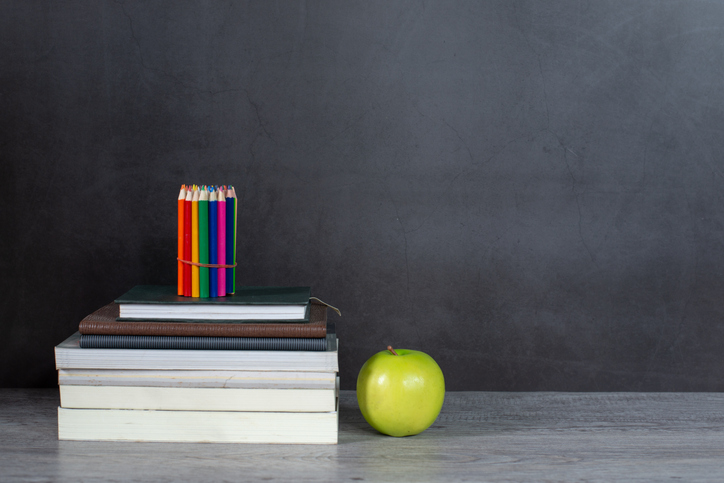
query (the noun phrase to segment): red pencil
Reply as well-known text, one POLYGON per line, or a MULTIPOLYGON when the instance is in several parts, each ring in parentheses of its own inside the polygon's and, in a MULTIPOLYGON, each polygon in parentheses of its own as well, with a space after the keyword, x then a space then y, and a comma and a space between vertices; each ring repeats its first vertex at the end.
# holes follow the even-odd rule
MULTIPOLYGON (((186 196, 184 206, 184 254, 183 259, 187 261, 192 261, 192 206, 193 190, 189 189, 186 196)), ((192 274, 191 265, 187 263, 184 263, 184 296, 192 297, 192 274)))
MULTIPOLYGON (((178 246, 177 257, 183 259, 184 255, 184 235, 185 221, 184 212, 186 193, 186 189, 185 185, 182 185, 178 199, 178 246)), ((184 295, 184 263, 178 260, 178 280, 177 295, 184 295)))

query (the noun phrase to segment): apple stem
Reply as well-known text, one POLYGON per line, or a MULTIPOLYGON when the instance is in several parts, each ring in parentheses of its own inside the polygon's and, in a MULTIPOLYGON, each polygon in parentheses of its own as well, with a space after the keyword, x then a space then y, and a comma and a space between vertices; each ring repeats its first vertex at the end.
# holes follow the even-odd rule
POLYGON ((392 347, 393 346, 388 346, 387 349, 388 350, 393 354, 396 356, 398 355, 394 350, 392 347))

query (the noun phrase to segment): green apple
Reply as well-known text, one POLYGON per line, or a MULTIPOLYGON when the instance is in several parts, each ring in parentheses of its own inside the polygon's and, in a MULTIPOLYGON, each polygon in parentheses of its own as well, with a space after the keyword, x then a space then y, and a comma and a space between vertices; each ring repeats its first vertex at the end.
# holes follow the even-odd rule
POLYGON ((443 373, 434 359, 425 353, 413 350, 400 349, 396 351, 389 346, 387 350, 378 352, 365 362, 360 371, 357 380, 357 397, 362 415, 371 426, 382 433, 398 437, 418 434, 428 428, 436 419, 443 405, 445 390, 443 373))

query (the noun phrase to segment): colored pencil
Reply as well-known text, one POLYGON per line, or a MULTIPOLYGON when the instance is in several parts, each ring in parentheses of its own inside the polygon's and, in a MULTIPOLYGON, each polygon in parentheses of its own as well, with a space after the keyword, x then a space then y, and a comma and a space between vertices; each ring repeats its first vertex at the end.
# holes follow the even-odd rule
MULTIPOLYGON (((235 262, 235 258, 234 254, 235 248, 235 200, 231 189, 227 189, 226 192, 226 263, 232 266, 235 262)), ((226 268, 226 290, 227 294, 234 294, 235 290, 234 284, 235 274, 234 268, 226 268)))
MULTIPOLYGON (((217 207, 217 195, 213 188, 211 188, 208 205, 209 209, 208 217, 209 223, 209 264, 217 264, 218 252, 217 236, 218 236, 217 226, 218 222, 217 207)), ((218 297, 217 285, 218 283, 218 269, 214 268, 210 268, 209 275, 209 297, 218 297)))
MULTIPOLYGON (((199 214, 198 210, 199 200, 199 190, 197 186, 194 186, 192 201, 192 252, 191 261, 195 263, 199 263, 199 214)), ((191 266, 192 274, 192 297, 199 297, 199 268, 196 264, 191 266)))
MULTIPOLYGON (((205 264, 209 264, 209 239, 208 214, 209 194, 208 190, 205 186, 201 188, 198 207, 199 215, 199 263, 205 264)), ((200 267, 199 272, 199 296, 205 298, 209 297, 209 268, 205 267, 200 267)))
MULTIPOLYGON (((222 265, 226 264, 226 204, 225 189, 222 187, 217 191, 218 235, 217 241, 218 245, 218 264, 222 265)), ((227 292, 226 287, 226 269, 220 267, 217 272, 218 278, 218 296, 220 297, 225 296, 227 292)))
POLYGON ((178 200, 178 238, 177 255, 179 259, 177 293, 182 296, 193 297, 221 297, 235 293, 236 264, 237 260, 238 199, 233 186, 204 186, 183 184, 180 190, 178 200), (216 267, 201 267, 200 264, 216 265, 216 267), (219 266, 232 266, 228 268, 219 268, 219 266))
MULTIPOLYGON (((190 188, 187 192, 184 207, 184 254, 183 259, 187 261, 191 261, 192 242, 192 202, 193 192, 190 188)), ((184 296, 192 296, 191 264, 185 263, 184 266, 184 296)))
MULTIPOLYGON (((234 225, 233 229, 234 235, 234 240, 233 261, 235 265, 237 262, 237 244, 238 214, 239 208, 238 203, 238 199, 237 195, 233 186, 232 185, 231 189, 234 200, 234 225)), ((232 280, 233 285, 233 293, 235 293, 235 289, 236 285, 235 283, 236 275, 237 270, 234 268, 232 280)))
MULTIPOLYGON (((178 246, 177 257, 183 260, 184 250, 184 212, 186 193, 186 186, 182 184, 178 198, 178 246)), ((178 260, 178 287, 177 294, 181 296, 184 295, 183 286, 184 263, 178 260)))

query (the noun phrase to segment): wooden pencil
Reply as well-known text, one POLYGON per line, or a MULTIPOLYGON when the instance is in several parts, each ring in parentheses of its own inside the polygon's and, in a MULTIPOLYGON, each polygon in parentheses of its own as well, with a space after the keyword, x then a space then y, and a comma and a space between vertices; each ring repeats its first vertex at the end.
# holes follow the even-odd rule
MULTIPOLYGON (((217 238, 218 234, 217 227, 218 222, 217 207, 217 194, 212 187, 211 189, 208 206, 209 208, 208 218, 209 222, 209 264, 217 264, 218 252, 217 238)), ((209 273, 209 297, 218 297, 217 285, 218 281, 217 268, 210 268, 209 273)))
MULTIPOLYGON (((234 252, 235 250, 235 201, 233 197, 233 191, 228 187, 225 192, 226 200, 226 263, 232 266, 235 262, 234 252)), ((226 290, 227 294, 234 294, 235 290, 234 284, 235 274, 234 268, 226 268, 226 290)))
MULTIPOLYGON (((237 234, 238 226, 238 213, 239 209, 238 202, 238 198, 234 188, 232 185, 231 189, 234 200, 234 240, 233 244, 234 248, 233 259, 234 264, 238 263, 237 262, 237 250, 238 232, 237 234)), ((233 293, 235 293, 235 289, 236 285, 235 283, 237 270, 234 268, 232 280, 233 286, 233 293)))
MULTIPOLYGON (((178 198, 178 246, 177 257, 183 260, 184 252, 184 220, 185 222, 184 212, 186 193, 186 186, 182 184, 178 198)), ((184 263, 178 260, 178 285, 177 294, 181 296, 184 294, 183 287, 184 263)))
MULTIPOLYGON (((199 203, 199 188, 194 184, 192 202, 192 250, 191 261, 195 263, 199 263, 199 213, 198 209, 199 203)), ((196 264, 191 266, 192 286, 192 297, 200 297, 199 286, 199 268, 196 264)))
MULTIPOLYGON (((190 188, 187 192, 184 205, 184 240, 183 259, 187 261, 191 261, 192 242, 191 244, 192 232, 192 206, 191 208, 192 202, 193 192, 190 188)), ((191 265, 187 263, 184 263, 184 295, 189 297, 192 295, 191 282, 191 265)))
MULTIPOLYGON (((217 206, 218 224, 217 222, 218 235, 217 239, 218 247, 217 263, 221 265, 226 264, 226 203, 225 190, 222 186, 217 192, 217 206)), ((226 269, 222 268, 217 269, 218 283, 218 291, 217 295, 220 297, 225 296, 227 292, 226 287, 226 269)))
MULTIPOLYGON (((199 212, 199 263, 204 264, 209 264, 209 235, 208 216, 209 192, 205 185, 200 191, 198 208, 199 212)), ((205 298, 209 297, 209 268, 205 267, 199 267, 199 296, 205 298)))

